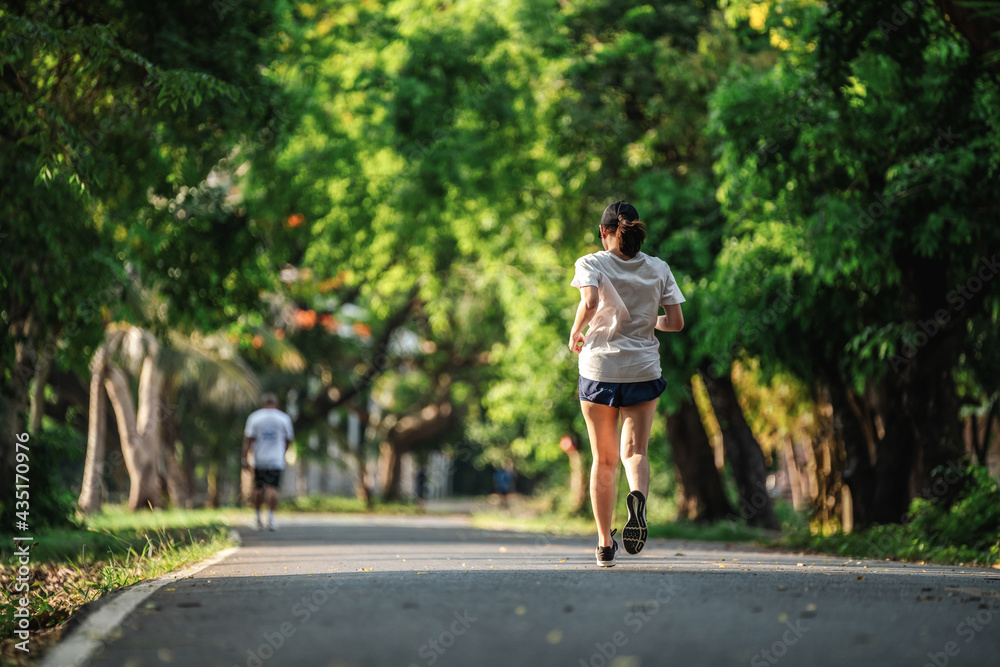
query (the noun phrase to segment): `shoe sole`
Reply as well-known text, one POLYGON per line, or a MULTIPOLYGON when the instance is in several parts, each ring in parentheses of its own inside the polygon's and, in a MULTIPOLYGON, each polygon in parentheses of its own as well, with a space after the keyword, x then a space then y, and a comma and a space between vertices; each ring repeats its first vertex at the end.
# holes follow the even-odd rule
POLYGON ((609 561, 603 561, 598 559, 597 561, 597 565, 601 567, 613 567, 617 564, 615 560, 609 561))
POLYGON ((629 494, 626 499, 626 504, 629 516, 627 521, 622 531, 622 545, 628 554, 636 554, 641 551, 648 536, 648 532, 645 520, 645 501, 636 495, 629 494))

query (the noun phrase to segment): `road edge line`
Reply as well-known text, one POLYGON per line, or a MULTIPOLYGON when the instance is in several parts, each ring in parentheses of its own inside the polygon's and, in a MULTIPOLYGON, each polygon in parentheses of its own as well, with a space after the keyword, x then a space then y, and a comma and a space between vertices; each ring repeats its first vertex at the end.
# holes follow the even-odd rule
POLYGON ((241 548, 242 541, 237 530, 231 529, 230 538, 236 541, 237 545, 223 550, 208 558, 182 569, 165 574, 153 579, 137 583, 114 596, 89 615, 72 631, 42 658, 39 667, 80 667, 88 663, 95 652, 119 626, 143 601, 160 588, 168 583, 191 576, 231 556, 241 548))

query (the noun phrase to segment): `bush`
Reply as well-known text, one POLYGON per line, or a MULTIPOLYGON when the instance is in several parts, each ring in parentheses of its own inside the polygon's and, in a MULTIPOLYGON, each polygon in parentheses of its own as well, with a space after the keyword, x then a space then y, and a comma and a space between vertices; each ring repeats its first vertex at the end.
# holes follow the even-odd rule
POLYGON ((950 562, 982 562, 990 564, 1000 562, 1000 486, 983 466, 973 465, 968 469, 955 501, 949 506, 937 499, 915 499, 910 508, 907 530, 912 539, 908 557, 920 558, 925 552, 936 560, 946 560, 950 562))
POLYGON ((973 465, 966 472, 950 504, 944 498, 914 499, 909 509, 907 523, 900 525, 880 525, 846 534, 839 532, 829 536, 813 535, 805 528, 792 532, 785 541, 789 546, 810 548, 846 556, 876 558, 889 558, 913 561, 929 561, 948 564, 957 563, 988 565, 1000 564, 1000 487, 985 467, 973 465))

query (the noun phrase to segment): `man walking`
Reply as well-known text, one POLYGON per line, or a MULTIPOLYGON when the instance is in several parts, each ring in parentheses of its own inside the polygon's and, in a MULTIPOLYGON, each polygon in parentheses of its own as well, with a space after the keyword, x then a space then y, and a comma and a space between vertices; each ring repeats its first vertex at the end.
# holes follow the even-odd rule
POLYGON ((274 515, 278 500, 278 488, 280 484, 281 471, 285 468, 285 454, 294 437, 291 418, 278 408, 278 397, 272 393, 264 393, 261 398, 261 408, 250 414, 245 425, 242 453, 242 466, 250 469, 249 452, 253 449, 254 492, 253 499, 256 515, 256 530, 263 530, 264 526, 261 519, 261 507, 265 499, 268 505, 268 530, 272 531, 276 530, 274 515))

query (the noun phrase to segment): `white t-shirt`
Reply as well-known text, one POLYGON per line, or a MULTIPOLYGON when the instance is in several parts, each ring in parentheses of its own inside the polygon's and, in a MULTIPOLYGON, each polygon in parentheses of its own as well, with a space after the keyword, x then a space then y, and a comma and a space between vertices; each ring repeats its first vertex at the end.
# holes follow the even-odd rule
POLYGON ((600 300, 597 311, 590 323, 579 357, 579 373, 585 379, 606 382, 639 382, 659 379, 661 375, 658 341, 653 333, 660 306, 678 304, 685 301, 666 262, 639 252, 633 259, 626 260, 609 251, 602 251, 582 257, 575 262, 575 275, 571 284, 576 287, 597 286, 600 300))
POLYGON ((244 433, 245 436, 254 438, 253 446, 254 467, 258 469, 272 469, 283 470, 285 466, 285 460, 286 440, 292 440, 294 436, 291 418, 287 414, 280 410, 272 408, 262 408, 250 414, 247 420, 244 433))

